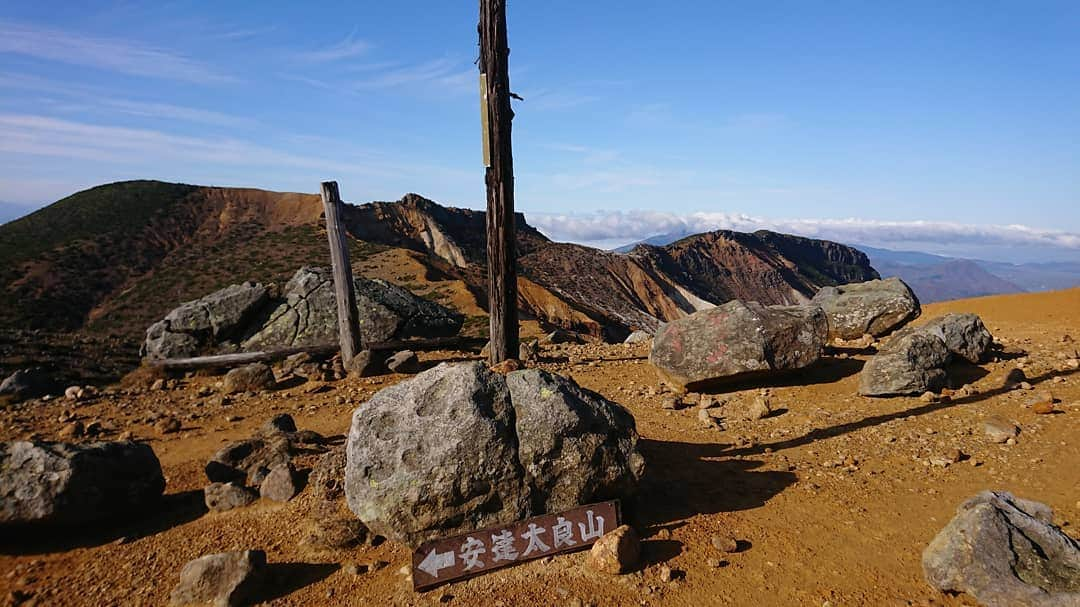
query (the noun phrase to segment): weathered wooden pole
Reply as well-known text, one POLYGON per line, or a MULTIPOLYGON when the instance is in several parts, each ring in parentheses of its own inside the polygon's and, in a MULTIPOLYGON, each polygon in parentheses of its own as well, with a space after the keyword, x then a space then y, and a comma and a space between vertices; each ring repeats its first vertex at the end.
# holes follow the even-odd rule
POLYGON ((513 168, 511 137, 511 123, 514 115, 510 103, 511 95, 508 70, 508 47, 505 0, 480 0, 479 36, 480 40, 481 104, 487 201, 486 223, 490 327, 490 360, 492 364, 518 357, 518 330, 513 168))
POLYGON ((338 318, 339 337, 343 364, 347 365, 362 348, 362 341, 359 324, 352 274, 345 229, 341 222, 341 212, 343 204, 340 198, 337 181, 329 181, 321 183, 321 192, 325 215, 327 232, 331 256, 332 269, 338 318))

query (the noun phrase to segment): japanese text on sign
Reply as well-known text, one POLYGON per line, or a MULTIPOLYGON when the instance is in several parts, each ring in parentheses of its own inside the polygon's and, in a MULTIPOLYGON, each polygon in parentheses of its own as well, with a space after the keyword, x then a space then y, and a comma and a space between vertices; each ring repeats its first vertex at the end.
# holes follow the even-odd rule
POLYGON ((618 527, 618 508, 614 501, 576 508, 562 513, 540 516, 503 526, 489 528, 426 543, 413 552, 413 572, 414 588, 422 589, 458 578, 472 575, 518 562, 585 547, 595 542, 606 532, 618 527))

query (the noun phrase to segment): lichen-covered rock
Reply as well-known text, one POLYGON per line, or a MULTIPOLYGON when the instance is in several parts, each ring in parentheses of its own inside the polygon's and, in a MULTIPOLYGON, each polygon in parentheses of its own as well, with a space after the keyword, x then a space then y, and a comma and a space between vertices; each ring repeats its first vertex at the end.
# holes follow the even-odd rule
POLYGON ((918 327, 909 328, 904 331, 917 331, 934 335, 942 340, 948 350, 953 354, 961 357, 972 363, 978 363, 988 353, 993 342, 993 337, 978 315, 970 313, 951 313, 933 319, 918 327))
POLYGON ((980 361, 990 349, 993 337, 976 314, 946 314, 917 327, 907 327, 894 334, 877 354, 867 362, 860 374, 859 393, 865 396, 884 396, 918 394, 929 391, 935 392, 944 387, 947 379, 947 366, 956 355, 973 363, 980 361))
POLYGON ((963 503, 957 510, 957 514, 929 544, 922 554, 923 574, 930 585, 943 592, 968 594, 980 604, 989 607, 1080 607, 1080 544, 1052 524, 1052 511, 1043 504, 1017 498, 1006 492, 984 491, 963 503))
POLYGON ((149 328, 142 348, 144 356, 156 359, 193 356, 202 349, 217 345, 239 336, 269 299, 269 291, 264 285, 249 282, 238 285, 232 285, 196 300, 184 303, 172 311, 163 319, 149 328))
POLYGON ((188 562, 181 571, 179 582, 170 595, 170 605, 174 607, 211 605, 215 607, 241 607, 254 602, 265 579, 267 565, 265 552, 258 550, 247 550, 207 555, 188 562))
MULTIPOLYGON (((299 270, 286 285, 282 294, 284 300, 269 314, 266 323, 253 331, 243 344, 245 351, 276 347, 307 345, 334 341, 338 333, 337 312, 332 275, 328 268, 304 267, 299 270)), ((463 316, 436 303, 419 297, 401 287, 384 281, 354 276, 354 285, 360 328, 365 344, 412 337, 452 336, 459 331, 463 322, 463 316)))
POLYGON ((894 336, 881 351, 869 360, 860 372, 859 394, 866 396, 885 396, 919 394, 929 391, 936 392, 945 385, 946 375, 944 368, 949 360, 950 354, 943 341, 933 335, 920 332, 913 332, 905 335, 894 336))
POLYGON ((580 387, 570 379, 539 370, 531 369, 513 372, 505 376, 516 418, 518 454, 532 489, 532 501, 538 511, 556 512, 584 504, 627 496, 633 493, 644 471, 645 460, 636 449, 638 437, 633 416, 622 407, 593 392, 580 387))
POLYGON ((31 442, 0 442, 0 524, 27 524, 36 523, 75 524, 89 522, 143 509, 157 501, 165 489, 165 480, 158 460, 149 445, 132 442, 109 442, 82 444, 31 442))
POLYGON ((232 369, 225 376, 223 382, 223 391, 228 394, 232 394, 244 392, 257 392, 272 388, 276 385, 276 380, 272 370, 269 366, 263 363, 253 363, 232 369))
POLYGON ((678 389, 693 389, 718 382, 765 376, 809 366, 820 358, 827 338, 828 326, 825 314, 818 306, 764 306, 758 303, 735 300, 719 306, 696 312, 686 317, 662 325, 655 336, 649 359, 662 379, 678 389))
POLYGON ((355 411, 346 449, 345 490, 348 506, 374 533, 415 546, 431 538, 520 519, 529 514, 559 510, 599 499, 627 497, 635 488, 645 463, 636 449, 637 437, 632 416, 617 405, 577 386, 572 380, 534 370, 510 372, 505 378, 479 362, 441 365, 381 391, 355 411))
POLYGON ((821 306, 828 318, 830 339, 857 339, 866 334, 879 337, 894 331, 919 316, 921 312, 920 303, 912 290, 900 278, 890 278, 821 288, 811 301, 811 305, 821 306))

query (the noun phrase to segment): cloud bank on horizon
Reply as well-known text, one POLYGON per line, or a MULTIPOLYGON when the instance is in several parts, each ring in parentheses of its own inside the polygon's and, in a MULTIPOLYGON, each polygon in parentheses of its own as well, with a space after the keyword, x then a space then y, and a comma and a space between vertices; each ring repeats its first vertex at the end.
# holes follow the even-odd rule
POLYGON ((855 218, 835 219, 779 219, 724 212, 696 212, 684 214, 643 210, 573 214, 529 213, 527 220, 551 238, 608 248, 636 242, 658 235, 685 235, 722 229, 749 232, 762 229, 852 244, 860 244, 895 249, 910 249, 958 255, 986 254, 1010 248, 1009 257, 1017 257, 1016 247, 1028 248, 1038 253, 1035 258, 1045 256, 1045 251, 1059 251, 1061 258, 1080 258, 1080 234, 1036 228, 1023 225, 986 225, 955 222, 915 221, 887 221, 855 218))

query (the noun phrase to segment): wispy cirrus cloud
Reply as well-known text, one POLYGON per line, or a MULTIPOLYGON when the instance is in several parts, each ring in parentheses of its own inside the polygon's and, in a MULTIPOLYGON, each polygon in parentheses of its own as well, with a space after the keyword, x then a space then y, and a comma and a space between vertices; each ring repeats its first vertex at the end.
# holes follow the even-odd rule
POLYGON ((141 101, 110 96, 111 91, 105 89, 46 79, 33 75, 5 72, 0 72, 0 88, 25 90, 46 93, 68 100, 53 107, 74 111, 102 111, 167 120, 174 120, 214 126, 235 127, 254 126, 258 122, 248 117, 240 116, 204 109, 165 103, 141 101))
POLYGON ((477 73, 471 65, 466 66, 462 61, 449 58, 440 58, 420 63, 406 64, 391 62, 372 63, 349 67, 349 71, 363 74, 363 77, 343 78, 331 82, 318 77, 290 74, 279 74, 283 78, 321 89, 358 94, 372 91, 393 90, 410 90, 414 91, 435 90, 441 93, 474 93, 477 89, 477 73))
POLYGON ((223 74, 211 66, 176 53, 126 40, 90 36, 74 32, 7 21, 0 21, 0 53, 12 53, 40 59, 110 71, 129 75, 187 82, 198 84, 215 84, 235 82, 236 78, 223 74))
POLYGON ((273 169, 279 176, 285 173, 299 175, 313 184, 328 175, 390 178, 405 182, 432 175, 447 181, 460 180, 464 175, 453 169, 416 162, 411 159, 396 159, 377 152, 355 148, 345 143, 324 140, 317 143, 295 138, 281 145, 263 145, 237 138, 208 138, 173 134, 158 130, 99 125, 28 114, 0 114, 0 155, 9 154, 21 159, 31 156, 84 160, 129 171, 154 166, 184 164, 193 174, 220 165, 241 168, 245 172, 273 169), (335 148, 332 157, 319 153, 331 145, 335 148))
POLYGON ((371 43, 356 38, 354 32, 342 40, 332 45, 315 50, 298 52, 295 56, 298 60, 308 63, 329 63, 357 57, 367 53, 372 47, 371 43))
POLYGON ((836 219, 776 219, 735 213, 701 212, 682 214, 642 210, 601 212, 586 214, 529 214, 528 221, 555 239, 589 243, 620 241, 632 242, 660 234, 689 234, 724 229, 742 231, 769 230, 837 241, 891 247, 930 243, 979 246, 1035 246, 1080 250, 1080 234, 1021 225, 988 225, 952 222, 918 221, 886 221, 856 218, 836 219))

